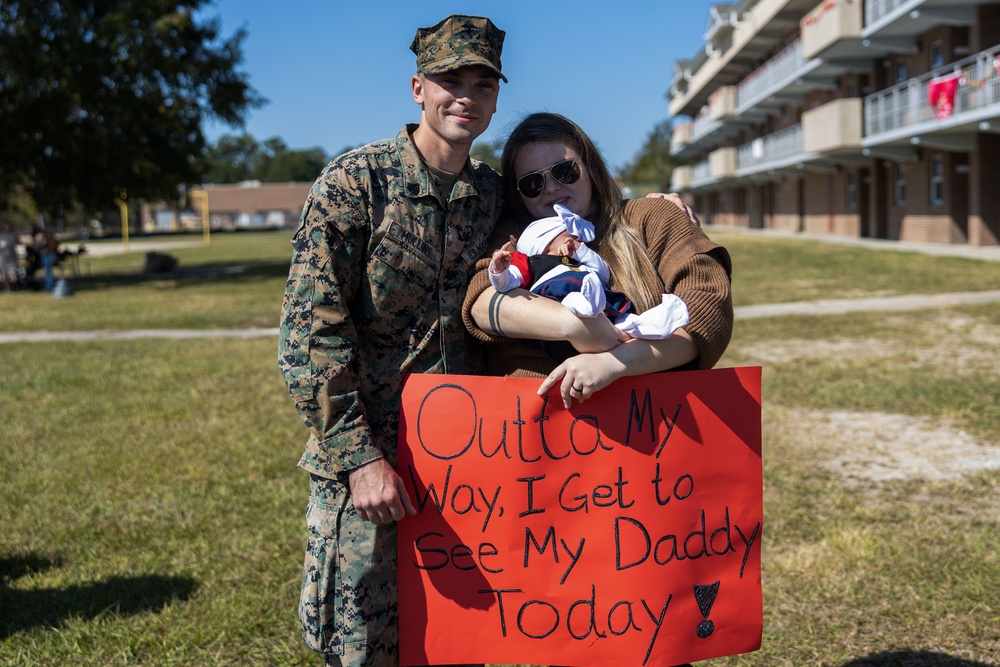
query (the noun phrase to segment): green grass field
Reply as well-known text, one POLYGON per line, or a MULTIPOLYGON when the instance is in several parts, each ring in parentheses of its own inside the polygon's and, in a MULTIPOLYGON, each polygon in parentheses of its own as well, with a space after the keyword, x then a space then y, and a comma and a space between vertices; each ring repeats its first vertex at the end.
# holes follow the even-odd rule
MULTIPOLYGON (((254 338, 0 344, 0 401, 0 665, 172 666, 322 664, 300 642, 295 613, 305 528, 306 475, 295 468, 305 435, 277 372, 275 340, 254 338)), ((739 321, 723 364, 763 366, 765 509, 763 556, 765 623, 763 646, 759 652, 700 663, 705 665, 875 667, 918 665, 975 667, 1000 664, 1000 470, 980 464, 1000 443, 1000 304, 939 310, 739 321), (903 476, 882 475, 870 449, 887 448, 903 476), (949 452, 957 453, 918 469, 922 457, 949 452), (975 464, 943 475, 967 459, 975 464)), ((0 294, 0 331, 275 327, 290 253, 287 233, 213 235, 212 245, 175 249, 182 271, 169 278, 140 277, 141 254, 90 258, 89 274, 72 279, 76 296, 61 300, 42 293, 0 294)), ((1000 263, 939 258, 713 230, 734 257, 737 305, 852 296, 995 289, 1000 283, 1000 263)))

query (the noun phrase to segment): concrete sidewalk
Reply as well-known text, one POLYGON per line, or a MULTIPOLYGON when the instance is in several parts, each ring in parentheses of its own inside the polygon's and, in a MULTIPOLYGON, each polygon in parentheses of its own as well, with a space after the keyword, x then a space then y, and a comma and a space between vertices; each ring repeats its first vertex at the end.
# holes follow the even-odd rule
MULTIPOLYGON (((887 297, 797 302, 743 306, 735 308, 735 316, 737 320, 794 315, 823 315, 878 311, 882 312, 945 308, 960 305, 979 304, 1000 302, 1000 289, 994 291, 906 295, 887 297)), ((55 332, 51 331, 0 333, 0 344, 9 343, 109 340, 129 340, 141 338, 245 338, 268 337, 277 338, 278 328, 265 329, 209 330, 185 329, 175 330, 153 329, 148 330, 55 332)))
POLYGON ((44 331, 0 333, 0 344, 6 343, 59 342, 70 341, 77 342, 99 340, 128 340, 153 338, 182 339, 213 338, 246 338, 269 337, 277 338, 279 329, 275 328, 267 329, 236 329, 230 330, 208 329, 155 329, 112 331, 107 330, 97 331, 44 331))
MULTIPOLYGON (((846 245, 898 252, 913 252, 937 256, 947 256, 988 261, 1000 261, 1000 246, 971 246, 964 244, 919 243, 881 239, 848 237, 831 234, 827 235, 768 229, 757 229, 712 225, 703 227, 710 237, 712 232, 741 233, 771 236, 781 238, 806 240, 839 245, 846 245)), ((77 250, 80 244, 86 246, 87 254, 94 257, 134 252, 140 253, 203 245, 203 240, 172 241, 162 237, 150 241, 140 236, 130 242, 127 252, 123 243, 77 241, 65 243, 67 247, 77 250)))
MULTIPOLYGON (((1000 302, 1000 289, 991 291, 908 295, 852 299, 838 299, 743 306, 735 308, 736 320, 793 315, 822 315, 880 311, 884 312, 947 308, 952 306, 1000 302)), ((106 340, 128 340, 142 338, 231 338, 278 337, 278 328, 263 329, 221 330, 150 330, 53 332, 49 331, 0 333, 0 344, 38 342, 106 340)), ((709 236, 714 231, 769 235, 784 238, 799 239, 901 252, 913 252, 939 256, 947 256, 986 261, 1000 261, 1000 246, 977 247, 949 244, 922 244, 894 241, 807 234, 769 230, 706 226, 709 236)), ((130 251, 160 250, 198 244, 199 242, 182 242, 130 243, 130 251)), ((106 247, 106 252, 123 251, 122 245, 106 247)))
POLYGON ((797 239, 827 243, 835 245, 846 245, 886 251, 911 252, 936 256, 944 256, 989 261, 1000 261, 1000 246, 972 246, 965 244, 919 243, 871 238, 846 237, 832 234, 826 235, 768 229, 752 229, 737 227, 705 225, 705 231, 710 237, 713 231, 732 233, 742 233, 768 236, 789 239, 797 239))
POLYGON ((960 305, 991 303, 1000 301, 1000 290, 993 291, 905 295, 898 296, 832 300, 823 300, 742 306, 734 309, 737 320, 788 315, 818 315, 841 314, 853 312, 890 311, 901 311, 944 308, 960 305))

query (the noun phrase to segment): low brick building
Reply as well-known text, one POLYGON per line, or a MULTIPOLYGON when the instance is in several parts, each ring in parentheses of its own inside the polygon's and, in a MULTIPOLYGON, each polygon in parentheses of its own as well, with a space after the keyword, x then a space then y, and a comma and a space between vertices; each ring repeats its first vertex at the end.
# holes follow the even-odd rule
POLYGON ((189 190, 188 197, 190 207, 182 208, 166 203, 143 205, 142 224, 144 232, 159 232, 199 230, 203 228, 202 216, 206 209, 211 229, 227 230, 246 229, 272 229, 296 225, 312 182, 276 183, 262 183, 258 181, 248 181, 236 184, 211 184, 193 187, 189 190))

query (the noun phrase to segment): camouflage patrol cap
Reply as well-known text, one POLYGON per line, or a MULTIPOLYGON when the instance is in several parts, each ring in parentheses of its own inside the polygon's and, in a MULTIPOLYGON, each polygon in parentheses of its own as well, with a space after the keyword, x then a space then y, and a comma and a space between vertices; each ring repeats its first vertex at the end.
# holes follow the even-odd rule
POLYGON ((418 29, 410 48, 417 56, 417 68, 419 72, 433 74, 451 71, 465 66, 482 65, 493 71, 506 83, 508 79, 501 73, 501 55, 505 32, 497 28, 489 18, 460 15, 452 15, 433 26, 418 29))

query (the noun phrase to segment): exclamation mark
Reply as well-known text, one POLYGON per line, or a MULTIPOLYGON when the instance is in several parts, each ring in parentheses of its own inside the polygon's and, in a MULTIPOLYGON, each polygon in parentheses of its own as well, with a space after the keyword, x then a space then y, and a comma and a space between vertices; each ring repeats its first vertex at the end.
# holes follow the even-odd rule
POLYGON ((708 618, 717 595, 721 581, 716 581, 715 583, 707 585, 693 585, 694 595, 702 615, 706 620, 700 622, 697 628, 696 633, 698 637, 704 639, 710 636, 714 631, 714 623, 708 618))

